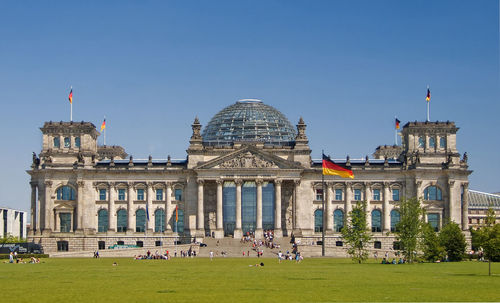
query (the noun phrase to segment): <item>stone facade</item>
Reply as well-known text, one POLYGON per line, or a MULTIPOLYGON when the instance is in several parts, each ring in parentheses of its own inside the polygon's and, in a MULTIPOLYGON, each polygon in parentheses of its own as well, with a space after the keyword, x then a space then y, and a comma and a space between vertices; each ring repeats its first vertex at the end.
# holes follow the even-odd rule
POLYGON ((119 243, 153 246, 159 242, 170 244, 178 237, 201 238, 208 236, 222 238, 226 236, 241 237, 249 228, 259 236, 266 229, 273 229, 277 238, 292 235, 304 241, 312 241, 321 237, 320 228, 326 228, 327 246, 335 246, 340 236, 334 214, 340 210, 344 217, 358 200, 367 200, 369 221, 375 238, 385 250, 393 246, 394 236, 391 232, 391 211, 397 208, 397 201, 405 197, 422 196, 427 213, 432 214, 433 223, 440 225, 446 218, 459 223, 465 231, 468 227, 467 195, 469 171, 466 154, 462 159, 456 148, 456 133, 458 129, 453 122, 408 122, 402 129, 403 145, 398 147, 379 148, 375 159, 336 159, 335 162, 352 170, 356 178, 347 180, 336 176, 326 176, 322 184, 322 161, 311 159, 305 123, 300 117, 293 143, 268 145, 263 140, 249 141, 241 140, 222 144, 206 143, 201 133, 202 126, 196 118, 192 125, 192 134, 186 160, 160 159, 126 159, 125 150, 119 147, 103 148, 97 146, 98 133, 93 124, 86 122, 46 122, 42 128, 43 144, 39 157, 34 155, 32 168, 28 171, 31 177, 31 224, 30 239, 41 243, 47 252, 58 250, 97 250, 100 241, 107 246, 119 243), (322 227, 318 225, 318 210, 322 210, 323 194, 325 198, 325 218, 322 227), (229 195, 233 196, 234 219, 228 219, 229 195), (250 224, 247 210, 253 217, 250 224), (138 222, 144 222, 144 226, 138 226, 138 222))

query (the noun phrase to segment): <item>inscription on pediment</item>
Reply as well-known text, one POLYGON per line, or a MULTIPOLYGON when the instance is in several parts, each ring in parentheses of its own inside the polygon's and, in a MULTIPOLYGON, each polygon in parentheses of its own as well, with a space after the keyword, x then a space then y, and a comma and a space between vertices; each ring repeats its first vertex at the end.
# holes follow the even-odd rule
POLYGON ((237 157, 231 159, 224 162, 219 165, 220 168, 275 168, 279 167, 272 161, 268 161, 249 152, 238 155, 237 157))

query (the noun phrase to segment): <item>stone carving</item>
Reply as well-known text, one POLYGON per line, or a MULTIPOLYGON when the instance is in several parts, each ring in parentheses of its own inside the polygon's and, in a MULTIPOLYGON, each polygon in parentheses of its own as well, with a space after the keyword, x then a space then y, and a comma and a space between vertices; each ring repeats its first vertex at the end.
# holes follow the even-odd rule
POLYGON ((77 156, 77 159, 78 163, 84 163, 84 158, 83 153, 79 152, 77 156))
POLYGON ((241 154, 234 158, 220 164, 220 168, 267 168, 278 167, 274 162, 265 160, 249 152, 241 154))
POLYGON ((463 157, 462 162, 466 164, 467 164, 468 158, 467 152, 466 151, 463 155, 463 157))

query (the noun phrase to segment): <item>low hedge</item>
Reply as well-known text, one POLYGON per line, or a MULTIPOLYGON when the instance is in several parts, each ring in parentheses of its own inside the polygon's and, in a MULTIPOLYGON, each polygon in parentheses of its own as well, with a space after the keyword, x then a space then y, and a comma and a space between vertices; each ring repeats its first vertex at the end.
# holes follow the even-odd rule
MULTIPOLYGON (((17 257, 19 258, 28 259, 32 257, 39 258, 49 258, 49 255, 47 254, 18 254, 17 257)), ((9 259, 9 254, 0 254, 0 259, 9 259)))

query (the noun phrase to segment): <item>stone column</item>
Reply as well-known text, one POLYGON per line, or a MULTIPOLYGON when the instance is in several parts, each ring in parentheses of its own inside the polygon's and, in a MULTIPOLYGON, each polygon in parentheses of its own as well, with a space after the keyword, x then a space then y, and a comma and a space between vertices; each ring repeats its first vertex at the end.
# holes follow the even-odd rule
POLYGON ((463 185, 463 189, 462 214, 462 230, 466 231, 469 229, 468 216, 468 183, 464 183, 463 185))
POLYGON ((50 231, 52 231, 54 224, 53 225, 53 220, 54 214, 53 216, 54 203, 51 197, 51 191, 52 181, 45 181, 45 188, 44 192, 45 196, 44 207, 44 223, 45 221, 44 229, 50 231))
MULTIPOLYGON (((83 231, 83 223, 84 209, 85 209, 84 205, 83 188, 85 184, 84 181, 77 181, 77 220, 76 229, 79 231, 83 231)), ((71 227, 75 226, 74 225, 74 222, 72 222, 71 227)), ((73 221, 73 217, 72 215, 72 219, 73 221)))
POLYGON ((152 204, 154 192, 153 187, 153 183, 148 181, 147 186, 147 199, 146 204, 147 202, 147 208, 149 215, 149 222, 147 217, 146 215, 147 227, 147 231, 154 231, 154 222, 155 224, 153 213, 153 204, 152 204))
POLYGON ((55 230, 56 232, 60 232, 60 216, 59 218, 60 212, 58 211, 56 211, 55 216, 55 230))
POLYGON ((109 195, 108 216, 108 223, 109 231, 116 232, 116 219, 115 215, 116 211, 115 212, 116 189, 115 183, 111 182, 109 188, 109 195))
POLYGON ((365 209, 367 217, 367 226, 370 231, 371 231, 372 226, 371 217, 370 196, 370 184, 369 182, 365 182, 365 186, 364 199, 366 202, 366 207, 365 209))
POLYGON ((202 232, 202 236, 204 236, 204 180, 197 179, 198 186, 198 190, 197 209, 197 227, 198 231, 202 232))
POLYGON ((389 232, 390 230, 390 211, 389 207, 390 207, 389 203, 390 189, 389 187, 390 183, 388 182, 384 182, 383 204, 383 232, 389 232))
POLYGON ((281 188, 282 180, 277 179, 274 181, 275 187, 275 223, 274 236, 277 237, 282 237, 281 216, 281 188))
POLYGON ((128 197, 127 218, 128 219, 127 226, 127 231, 135 232, 135 224, 133 208, 133 203, 134 199, 133 194, 134 185, 133 182, 129 182, 128 185, 128 197))
POLYGON ((216 210, 216 226, 215 237, 218 238, 223 238, 224 236, 223 223, 223 180, 219 179, 220 180, 216 180, 217 185, 216 210))
MULTIPOLYGON (((451 221, 454 221, 452 217, 454 212, 452 210, 454 197, 454 187, 455 181, 451 180, 449 180, 448 183, 448 202, 445 207, 446 207, 445 214, 446 214, 446 218, 451 221)), ((443 220, 440 220, 440 224, 441 224, 443 220)))
POLYGON ((37 187, 38 189, 37 204, 35 216, 35 226, 36 232, 38 235, 41 231, 41 227, 43 226, 42 220, 43 216, 43 208, 42 204, 44 204, 45 194, 45 188, 44 184, 38 184, 37 187))
POLYGON ((352 202, 351 204, 352 196, 352 186, 350 182, 346 182, 345 187, 345 218, 347 218, 349 214, 352 210, 352 202))
POLYGON ((257 194, 256 201, 256 231, 255 235, 258 237, 262 237, 263 235, 262 222, 262 190, 263 180, 257 179, 256 182, 256 187, 257 185, 256 192, 256 196, 257 194))
MULTIPOLYGON (((165 210, 166 214, 165 218, 166 222, 166 230, 168 231, 172 230, 172 223, 171 225, 172 220, 173 210, 171 200, 172 202, 171 194, 172 196, 172 183, 167 181, 166 186, 166 196, 165 201, 166 199, 165 206, 165 210)), ((175 222, 175 217, 173 219, 175 222)))
POLYGON ((334 196, 333 195, 333 183, 329 182, 325 185, 327 185, 327 189, 325 205, 325 210, 326 222, 325 231, 333 231, 333 220, 332 203, 331 205, 334 196))
POLYGON ((293 216, 293 230, 297 230, 301 228, 300 221, 299 217, 301 212, 299 200, 299 194, 298 192, 300 184, 300 180, 294 180, 294 187, 293 216))
POLYGON ((242 236, 242 220, 241 213, 242 207, 241 203, 242 181, 241 179, 237 179, 236 181, 235 179, 236 189, 236 218, 234 234, 234 238, 241 238, 242 236))
POLYGON ((31 224, 30 233, 33 234, 35 233, 37 224, 36 215, 37 210, 36 203, 36 196, 37 184, 33 182, 30 182, 31 188, 31 224))

